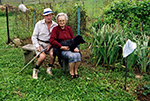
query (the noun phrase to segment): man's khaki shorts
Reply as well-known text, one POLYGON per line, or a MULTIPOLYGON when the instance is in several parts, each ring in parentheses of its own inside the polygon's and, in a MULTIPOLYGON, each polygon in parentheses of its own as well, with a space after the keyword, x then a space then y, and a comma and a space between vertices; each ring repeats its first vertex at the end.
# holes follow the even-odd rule
MULTIPOLYGON (((46 43, 44 42, 38 41, 39 44, 43 51, 43 49, 47 49, 45 48, 47 47, 51 44, 50 43, 46 43)), ((35 49, 36 54, 39 54, 40 52, 36 50, 35 49)), ((48 54, 50 50, 45 53, 48 54)))

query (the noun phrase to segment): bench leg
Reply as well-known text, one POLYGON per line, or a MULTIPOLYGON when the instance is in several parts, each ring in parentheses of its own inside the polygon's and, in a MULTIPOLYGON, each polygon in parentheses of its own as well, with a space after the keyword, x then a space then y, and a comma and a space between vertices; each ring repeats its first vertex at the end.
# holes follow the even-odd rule
POLYGON ((33 51, 31 51, 23 50, 24 63, 27 64, 34 56, 33 51))
POLYGON ((66 73, 67 72, 69 71, 69 67, 68 60, 67 59, 63 59, 62 57, 63 69, 66 73))

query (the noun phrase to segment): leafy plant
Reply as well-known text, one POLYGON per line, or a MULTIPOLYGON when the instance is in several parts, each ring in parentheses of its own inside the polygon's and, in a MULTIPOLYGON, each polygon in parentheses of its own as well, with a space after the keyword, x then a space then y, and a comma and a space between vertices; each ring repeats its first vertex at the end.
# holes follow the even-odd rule
POLYGON ((110 65, 114 65, 117 61, 118 62, 120 54, 119 55, 119 50, 121 47, 119 44, 119 40, 120 34, 117 34, 121 32, 121 29, 120 31, 117 25, 112 26, 108 25, 104 25, 102 28, 97 31, 96 30, 93 26, 93 40, 92 47, 93 59, 96 63, 95 62, 96 66, 99 64, 107 64, 108 68, 110 65))
POLYGON ((144 90, 143 95, 145 95, 146 96, 149 92, 150 94, 150 85, 144 85, 145 92, 144 90))
POLYGON ((139 0, 140 1, 134 0, 114 0, 111 4, 107 5, 104 10, 105 10, 104 13, 106 15, 102 15, 105 17, 100 16, 98 21, 93 24, 94 26, 99 28, 100 27, 105 23, 110 24, 115 23, 117 19, 118 21, 119 19, 119 21, 122 26, 122 27, 127 26, 129 31, 133 31, 133 33, 137 35, 139 34, 140 36, 141 31, 147 32, 146 33, 148 36, 149 34, 149 30, 150 24, 149 24, 150 19, 149 15, 150 11, 150 6, 149 6, 150 4, 148 0, 141 0, 143 1, 139 0))
POLYGON ((115 63, 116 65, 120 64, 127 65, 127 66, 129 69, 134 68, 143 72, 144 72, 148 71, 148 67, 150 62, 149 54, 150 54, 149 44, 150 40, 148 36, 144 33, 141 33, 141 36, 133 34, 133 32, 129 32, 129 30, 124 30, 120 27, 119 23, 115 23, 117 24, 105 24, 100 30, 100 28, 96 30, 97 29, 93 27, 93 33, 92 52, 92 60, 96 66, 100 64, 101 65, 105 65, 106 63, 108 67, 111 66, 115 67, 115 63), (128 64, 125 64, 126 61, 125 60, 122 56, 122 49, 127 39, 129 39, 136 43, 137 45, 137 49, 131 54, 128 57, 128 64))
POLYGON ((136 40, 137 46, 138 46, 137 49, 137 55, 138 57, 137 62, 140 67, 141 67, 141 71, 144 72, 146 72, 147 67, 149 66, 150 60, 149 56, 150 52, 149 48, 148 50, 149 46, 150 45, 148 45, 150 40, 149 37, 148 37, 144 34, 143 34, 139 37, 137 38, 140 38, 136 40))

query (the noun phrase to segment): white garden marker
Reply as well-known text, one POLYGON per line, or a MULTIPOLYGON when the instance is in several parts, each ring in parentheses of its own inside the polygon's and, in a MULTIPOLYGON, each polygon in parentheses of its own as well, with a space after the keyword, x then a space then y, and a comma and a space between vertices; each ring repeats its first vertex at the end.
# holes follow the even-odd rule
POLYGON ((128 57, 137 47, 136 43, 132 42, 129 38, 123 48, 123 58, 127 57, 126 71, 125 78, 125 83, 124 88, 126 91, 126 86, 127 72, 127 67, 128 61, 128 57))
POLYGON ((136 43, 132 42, 129 38, 123 48, 123 56, 124 58, 131 54, 136 48, 137 47, 136 43))
POLYGON ((24 4, 20 4, 18 7, 18 10, 19 8, 22 12, 26 12, 28 10, 24 4))

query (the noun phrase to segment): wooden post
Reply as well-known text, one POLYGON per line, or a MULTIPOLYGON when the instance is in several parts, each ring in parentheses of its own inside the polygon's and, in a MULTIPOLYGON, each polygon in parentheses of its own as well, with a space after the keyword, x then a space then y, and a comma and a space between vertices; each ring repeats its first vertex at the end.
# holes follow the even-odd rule
POLYGON ((6 5, 6 15, 7 27, 7 31, 8 39, 8 43, 10 43, 9 31, 9 27, 8 14, 8 7, 6 5))
POLYGON ((80 7, 78 7, 78 35, 80 35, 80 7))
POLYGON ((33 10, 33 29, 35 26, 35 7, 33 10))
POLYGON ((125 80, 124 90, 126 90, 126 86, 127 74, 127 69, 128 61, 128 57, 127 55, 127 60, 126 67, 125 80))
POLYGON ((21 1, 23 5, 23 0, 21 0, 21 1))
MULTIPOLYGON (((78 35, 80 35, 80 7, 78 7, 78 35)), ((80 48, 80 46, 78 45, 79 50, 80 48)))
POLYGON ((46 3, 44 3, 44 8, 46 8, 46 3))

